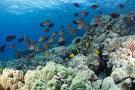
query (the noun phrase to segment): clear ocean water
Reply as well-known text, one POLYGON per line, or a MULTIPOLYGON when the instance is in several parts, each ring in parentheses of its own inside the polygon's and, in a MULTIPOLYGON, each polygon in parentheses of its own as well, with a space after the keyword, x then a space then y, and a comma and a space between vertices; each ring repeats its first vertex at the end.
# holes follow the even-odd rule
MULTIPOLYGON (((135 11, 135 0, 0 0, 0 45, 6 44, 9 45, 9 44, 13 44, 20 50, 25 51, 26 49, 26 47, 20 43, 19 43, 15 40, 11 42, 7 42, 5 41, 5 37, 8 35, 16 35, 17 37, 18 38, 24 35, 26 35, 31 38, 37 40, 38 40, 38 37, 43 35, 45 34, 50 37, 50 33, 43 33, 43 29, 39 24, 43 21, 47 19, 51 19, 54 23, 53 31, 59 31, 61 26, 62 25, 66 25, 72 22, 75 17, 73 14, 82 10, 88 10, 90 14, 89 15, 86 19, 89 24, 90 22, 94 16, 98 15, 98 11, 102 11, 104 14, 108 14, 112 12, 114 12, 122 14, 127 14, 130 12, 135 11), (100 5, 98 9, 96 10, 90 9, 89 6, 93 4, 97 4, 100 5), (117 8, 116 6, 121 3, 123 4, 127 7, 123 9, 122 10, 117 8), (79 8, 75 8, 73 5, 73 3, 78 3, 82 6, 79 8)), ((0 54, 0 60, 4 60, 9 59, 14 57, 14 50, 13 50, 8 47, 6 47, 5 52, 1 53, 0 54)), ((81 31, 76 34, 76 35, 72 37, 67 33, 65 37, 66 43, 67 41, 66 45, 69 45, 73 39, 74 38, 78 36, 83 36, 84 32, 85 31, 81 31)))

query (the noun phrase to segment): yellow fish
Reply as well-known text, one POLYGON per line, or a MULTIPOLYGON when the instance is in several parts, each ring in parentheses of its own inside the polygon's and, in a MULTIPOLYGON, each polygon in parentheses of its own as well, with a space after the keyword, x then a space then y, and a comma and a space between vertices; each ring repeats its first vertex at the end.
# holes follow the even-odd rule
POLYGON ((72 58, 76 55, 72 54, 69 54, 71 55, 68 57, 72 58))
POLYGON ((98 55, 102 54, 101 53, 99 49, 96 49, 95 53, 98 55))

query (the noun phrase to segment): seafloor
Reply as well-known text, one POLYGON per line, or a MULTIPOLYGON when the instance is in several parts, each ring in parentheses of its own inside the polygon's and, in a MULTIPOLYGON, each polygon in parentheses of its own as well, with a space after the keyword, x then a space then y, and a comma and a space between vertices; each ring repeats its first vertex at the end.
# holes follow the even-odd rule
POLYGON ((127 15, 122 15, 116 18, 112 18, 109 16, 98 16, 94 18, 92 23, 90 27, 86 27, 86 32, 83 37, 78 37, 72 41, 72 44, 66 47, 63 46, 54 48, 50 50, 45 51, 32 57, 31 58, 32 54, 27 55, 27 57, 16 60, 9 60, 6 64, 6 68, 1 67, 0 72, 1 72, 0 77, 0 90, 135 90, 135 34, 135 14, 131 14, 127 15), (96 23, 98 25, 96 28, 96 23))

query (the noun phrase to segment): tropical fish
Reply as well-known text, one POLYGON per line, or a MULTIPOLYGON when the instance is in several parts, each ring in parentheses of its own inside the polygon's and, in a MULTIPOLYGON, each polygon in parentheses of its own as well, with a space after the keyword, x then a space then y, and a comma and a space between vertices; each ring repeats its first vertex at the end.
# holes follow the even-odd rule
POLYGON ((49 37, 45 36, 40 36, 39 38, 39 42, 41 42, 45 41, 49 39, 49 37))
POLYGON ((81 19, 80 19, 76 21, 77 23, 77 29, 82 29, 84 24, 83 20, 81 19))
POLYGON ((72 35, 76 34, 78 30, 74 28, 73 27, 70 31, 70 32, 72 35))
POLYGON ((63 36, 64 34, 64 30, 59 30, 61 31, 57 34, 60 36, 63 36))
POLYGON ((73 29, 71 24, 68 24, 67 27, 70 31, 70 35, 71 33, 72 35, 76 34, 78 30, 74 28, 73 29))
POLYGON ((88 23, 85 27, 85 31, 88 32, 90 32, 91 28, 89 24, 88 23))
POLYGON ((22 58, 22 53, 18 51, 15 51, 15 58, 18 59, 22 58))
POLYGON ((35 50, 35 45, 30 45, 28 48, 28 50, 32 50, 31 51, 35 50))
POLYGON ((69 56, 70 58, 74 58, 75 56, 72 52, 69 56))
POLYGON ((92 9, 97 9, 98 6, 95 4, 90 6, 92 9))
POLYGON ((71 24, 67 24, 67 27, 69 30, 72 29, 72 25, 71 24))
POLYGON ((5 44, 4 44, 0 46, 0 52, 4 52, 7 45, 5 44))
POLYGON ((74 16, 79 16, 79 14, 78 13, 74 13, 74 16))
POLYGON ((81 14, 83 16, 88 16, 89 14, 89 12, 85 10, 86 11, 82 11, 81 14))
POLYGON ((77 24, 76 25, 78 24, 77 21, 77 20, 73 20, 73 24, 77 24))
POLYGON ((58 42, 58 46, 62 46, 66 43, 64 37, 59 37, 58 42))
POLYGON ((79 8, 81 6, 77 3, 73 3, 73 6, 77 8, 79 8))
POLYGON ((114 13, 110 13, 109 16, 110 14, 111 18, 116 18, 120 17, 120 14, 114 13))
POLYGON ((15 35, 9 35, 6 37, 6 41, 9 41, 7 42, 12 41, 17 38, 16 37, 15 35))
POLYGON ((99 26, 99 24, 95 24, 92 26, 97 27, 99 26))
POLYGON ((44 22, 40 23, 40 26, 43 27, 48 26, 50 22, 49 20, 45 20, 44 22))
POLYGON ((44 30, 43 31, 47 33, 48 31, 49 33, 49 28, 48 28, 44 30))
POLYGON ((50 28, 54 27, 54 23, 50 23, 48 26, 48 28, 50 28))
POLYGON ((50 48, 49 47, 49 44, 45 43, 44 45, 43 43, 43 48, 46 49, 50 48))
POLYGON ((57 32, 51 32, 51 37, 55 37, 57 34, 57 32))
POLYGON ((10 47, 8 48, 14 49, 15 47, 16 46, 12 44, 8 46, 10 47))
POLYGON ((97 56, 101 55, 101 53, 100 49, 96 49, 95 52, 97 56))
POLYGON ((55 40, 54 37, 51 37, 48 41, 49 44, 53 44, 55 40))
POLYGON ((118 4, 118 6, 117 7, 121 9, 125 8, 125 5, 123 4, 118 4))
POLYGON ((22 42, 26 39, 23 38, 20 38, 19 37, 18 42, 22 42))

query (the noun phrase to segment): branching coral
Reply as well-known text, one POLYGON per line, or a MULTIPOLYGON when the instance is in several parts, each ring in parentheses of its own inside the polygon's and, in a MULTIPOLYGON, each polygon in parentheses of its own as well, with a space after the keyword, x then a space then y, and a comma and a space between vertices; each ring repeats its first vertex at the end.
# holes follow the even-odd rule
POLYGON ((132 52, 132 57, 135 58, 135 39, 129 39, 127 42, 127 48, 131 50, 130 51, 132 52))

